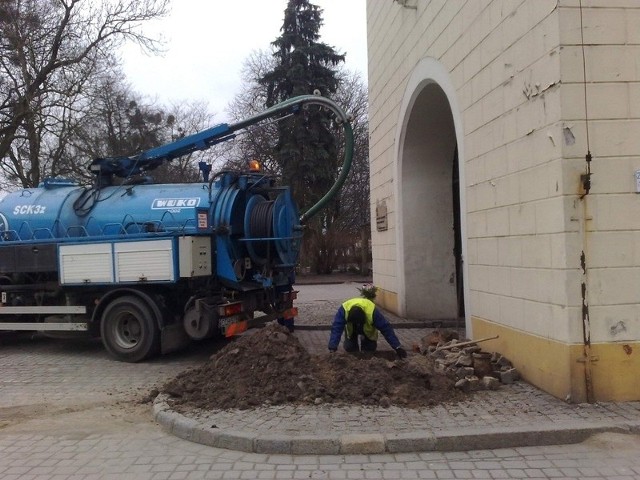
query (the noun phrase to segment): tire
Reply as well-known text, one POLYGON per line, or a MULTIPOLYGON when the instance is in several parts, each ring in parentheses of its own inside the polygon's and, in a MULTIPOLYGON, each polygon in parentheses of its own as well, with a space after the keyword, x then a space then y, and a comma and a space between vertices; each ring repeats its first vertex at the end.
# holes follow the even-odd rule
POLYGON ((157 353, 159 345, 160 332, 155 318, 149 306, 139 298, 132 296, 122 296, 115 299, 108 304, 103 313, 100 326, 102 342, 109 353, 118 360, 129 362, 138 362, 157 353))

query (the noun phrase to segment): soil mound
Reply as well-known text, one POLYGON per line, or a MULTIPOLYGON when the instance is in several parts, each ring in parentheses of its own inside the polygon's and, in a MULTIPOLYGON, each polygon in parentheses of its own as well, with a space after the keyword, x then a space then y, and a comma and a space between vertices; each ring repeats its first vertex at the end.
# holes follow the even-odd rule
POLYGON ((434 371, 433 358, 412 352, 405 360, 396 359, 395 352, 377 352, 373 354, 349 354, 340 352, 312 355, 301 345, 297 337, 275 322, 250 335, 244 335, 215 354, 201 367, 185 371, 162 387, 161 392, 170 395, 169 401, 176 410, 183 412, 193 409, 217 410, 254 408, 261 405, 298 404, 348 404, 389 406, 393 405, 414 408, 458 401, 465 397, 464 393, 454 387, 454 380, 434 371))

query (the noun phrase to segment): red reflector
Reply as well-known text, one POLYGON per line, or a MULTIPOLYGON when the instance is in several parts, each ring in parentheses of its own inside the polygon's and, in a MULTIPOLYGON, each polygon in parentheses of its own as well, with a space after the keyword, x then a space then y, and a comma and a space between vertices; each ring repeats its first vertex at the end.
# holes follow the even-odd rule
POLYGON ((246 331, 248 326, 247 320, 234 323, 227 326, 225 332, 225 337, 229 338, 233 336, 238 335, 246 331))
POLYGON ((242 303, 234 303, 230 304, 223 305, 219 307, 219 316, 230 316, 238 314, 242 312, 243 308, 242 303))
POLYGON ((292 308, 285 310, 282 315, 283 318, 288 319, 295 318, 298 314, 298 310, 296 307, 292 307, 292 308))

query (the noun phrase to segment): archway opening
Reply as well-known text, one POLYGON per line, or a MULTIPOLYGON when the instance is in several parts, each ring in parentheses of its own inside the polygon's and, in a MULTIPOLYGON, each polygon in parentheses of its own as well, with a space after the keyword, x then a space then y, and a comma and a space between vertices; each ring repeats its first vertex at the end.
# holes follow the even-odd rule
POLYGON ((464 316, 464 302, 460 192, 456 133, 450 104, 445 93, 437 83, 431 82, 423 86, 410 109, 401 151, 400 198, 403 215, 402 247, 403 255, 405 310, 407 317, 429 320, 457 320, 464 316))

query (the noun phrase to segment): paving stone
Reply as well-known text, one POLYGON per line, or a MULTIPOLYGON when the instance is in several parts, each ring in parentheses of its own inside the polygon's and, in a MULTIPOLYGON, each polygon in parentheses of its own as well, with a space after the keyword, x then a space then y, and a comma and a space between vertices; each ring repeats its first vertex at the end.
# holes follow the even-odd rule
POLYGON ((341 441, 340 450, 340 454, 366 454, 385 453, 385 440, 383 436, 378 434, 346 434, 341 436, 340 441, 341 441))

